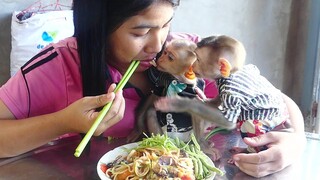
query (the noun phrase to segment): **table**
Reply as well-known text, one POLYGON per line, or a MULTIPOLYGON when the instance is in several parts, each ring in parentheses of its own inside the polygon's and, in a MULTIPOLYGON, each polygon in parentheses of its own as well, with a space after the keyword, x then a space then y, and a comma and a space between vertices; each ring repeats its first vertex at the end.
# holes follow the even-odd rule
MULTIPOLYGON (((85 152, 78 158, 73 156, 75 149, 81 140, 80 136, 74 136, 50 142, 44 146, 32 151, 13 158, 6 158, 0 159, 0 179, 11 180, 11 179, 18 180, 33 180, 44 179, 48 180, 52 179, 67 180, 75 179, 80 180, 92 180, 99 179, 96 170, 97 162, 106 152, 127 143, 125 139, 118 139, 110 141, 102 137, 96 137, 91 140, 91 147, 90 154, 85 154, 85 152)), ((296 180, 313 179, 320 179, 320 160, 314 157, 319 157, 318 149, 320 148, 320 138, 314 134, 307 133, 307 146, 303 155, 298 163, 290 166, 279 172, 259 179, 271 179, 296 180)), ((239 146, 244 146, 241 138, 236 133, 222 135, 222 134, 215 135, 214 141, 218 149, 222 150, 222 158, 216 165, 227 173, 223 177, 215 176, 217 180, 224 179, 256 179, 243 173, 235 166, 227 163, 227 161, 231 155, 227 150, 236 145, 239 146)))

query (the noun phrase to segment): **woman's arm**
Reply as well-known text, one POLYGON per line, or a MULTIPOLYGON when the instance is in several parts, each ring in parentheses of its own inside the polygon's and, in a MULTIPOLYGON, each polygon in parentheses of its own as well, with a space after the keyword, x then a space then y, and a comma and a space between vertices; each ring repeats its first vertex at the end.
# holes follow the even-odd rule
POLYGON ((291 121, 291 125, 294 130, 296 133, 300 133, 304 135, 305 132, 304 127, 304 120, 301 112, 299 108, 293 100, 284 94, 283 93, 283 98, 289 110, 289 114, 291 121))
POLYGON ((114 100, 112 106, 102 122, 100 124, 94 135, 99 135, 116 123, 123 117, 125 105, 124 99, 122 95, 122 91, 118 91, 115 95, 113 92, 115 85, 114 83, 109 89, 107 94, 101 95, 100 96, 86 97, 80 99, 64 109, 54 113, 29 118, 25 119, 15 120, 13 115, 2 101, 0 99, 0 148, 0 158, 16 156, 41 146, 62 135, 68 133, 85 133, 88 131, 98 115, 95 109, 102 106, 111 101, 114 100))
POLYGON ((293 132, 273 131, 267 133, 253 138, 244 138, 245 143, 252 147, 267 145, 268 149, 264 151, 258 153, 244 154, 243 153, 234 155, 233 159, 236 165, 244 172, 252 176, 257 177, 261 177, 277 172, 294 163, 299 157, 303 151, 306 143, 306 139, 304 133, 304 123, 302 114, 299 108, 294 101, 287 96, 283 95, 284 100, 288 108, 291 122, 291 125, 294 130, 293 132))

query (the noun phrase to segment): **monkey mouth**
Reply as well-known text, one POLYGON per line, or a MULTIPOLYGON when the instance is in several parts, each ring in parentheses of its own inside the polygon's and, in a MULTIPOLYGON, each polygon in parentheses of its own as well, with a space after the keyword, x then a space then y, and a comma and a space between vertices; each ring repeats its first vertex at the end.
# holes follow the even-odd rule
POLYGON ((150 62, 153 60, 141 60, 140 63, 139 67, 140 66, 141 67, 148 68, 152 65, 151 64, 150 62))
POLYGON ((154 58, 151 62, 150 60, 150 64, 155 67, 157 67, 157 62, 156 64, 155 60, 154 58))

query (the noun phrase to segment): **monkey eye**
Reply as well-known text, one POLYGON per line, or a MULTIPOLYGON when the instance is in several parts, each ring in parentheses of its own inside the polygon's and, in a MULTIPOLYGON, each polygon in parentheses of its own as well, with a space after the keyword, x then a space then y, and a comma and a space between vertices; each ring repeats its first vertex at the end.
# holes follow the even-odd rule
POLYGON ((174 56, 170 53, 169 52, 168 57, 169 61, 173 61, 174 60, 174 56))

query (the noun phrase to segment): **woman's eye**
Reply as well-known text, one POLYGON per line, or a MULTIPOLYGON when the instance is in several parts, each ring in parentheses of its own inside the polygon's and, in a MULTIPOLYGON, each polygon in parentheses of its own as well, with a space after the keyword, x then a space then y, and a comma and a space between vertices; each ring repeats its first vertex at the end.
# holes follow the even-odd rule
POLYGON ((138 31, 131 33, 136 37, 142 37, 146 36, 149 32, 149 30, 142 30, 138 31))
POLYGON ((143 37, 148 34, 146 33, 144 34, 132 34, 136 37, 143 37))
POLYGON ((163 26, 163 28, 170 27, 171 23, 172 22, 169 22, 163 26))

